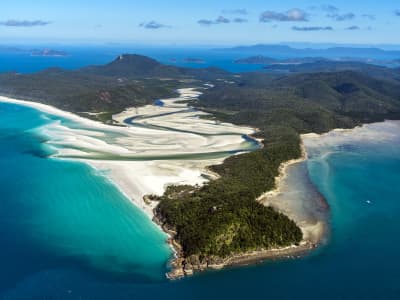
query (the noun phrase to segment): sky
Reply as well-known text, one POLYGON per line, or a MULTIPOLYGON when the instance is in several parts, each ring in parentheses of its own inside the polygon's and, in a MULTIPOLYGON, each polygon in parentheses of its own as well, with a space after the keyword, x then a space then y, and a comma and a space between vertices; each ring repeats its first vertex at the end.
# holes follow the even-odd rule
POLYGON ((2 0, 0 14, 0 41, 19 43, 39 42, 104 43, 123 42, 154 45, 231 45, 265 43, 298 42, 355 44, 387 44, 400 45, 400 0, 329 0, 325 1, 293 0, 249 0, 245 1, 229 0, 203 0, 199 1, 165 0, 147 0, 143 1, 129 0, 56 0, 2 0))

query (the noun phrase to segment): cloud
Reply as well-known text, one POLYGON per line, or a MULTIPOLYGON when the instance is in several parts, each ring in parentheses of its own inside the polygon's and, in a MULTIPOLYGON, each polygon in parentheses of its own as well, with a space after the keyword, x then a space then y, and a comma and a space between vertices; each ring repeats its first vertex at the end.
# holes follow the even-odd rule
POLYGON ((376 18, 376 16, 371 14, 363 14, 362 17, 370 20, 375 20, 376 18))
POLYGON ((227 14, 244 15, 248 15, 248 11, 245 9, 227 9, 222 11, 223 14, 227 14))
MULTIPOLYGON (((337 7, 333 5, 329 4, 324 4, 326 5, 314 6, 310 7, 310 10, 320 10, 326 13, 326 17, 330 18, 336 21, 346 21, 354 19, 356 16, 355 14, 351 12, 347 13, 342 13, 341 10, 337 7)), ((371 19, 375 19, 375 15, 365 14, 364 13, 363 17, 371 19)))
POLYGON ((284 12, 266 11, 261 14, 259 18, 260 22, 269 22, 273 21, 284 22, 304 22, 308 21, 308 17, 307 13, 300 9, 295 8, 284 12))
POLYGON ((230 20, 222 16, 219 16, 216 20, 215 22, 218 24, 225 23, 230 23, 230 20))
POLYGON ((353 20, 355 18, 355 14, 353 13, 347 13, 343 14, 335 13, 331 13, 333 14, 328 14, 327 17, 334 19, 336 21, 346 21, 353 20))
POLYGON ((340 11, 340 9, 335 6, 328 4, 324 4, 326 5, 312 6, 308 7, 308 10, 313 11, 323 11, 329 13, 336 13, 340 11))
POLYGON ((339 12, 339 8, 335 7, 337 6, 329 5, 329 4, 327 5, 322 5, 321 8, 324 12, 325 11, 331 13, 337 13, 339 12))
POLYGON ((147 22, 143 22, 139 24, 139 28, 140 27, 147 29, 156 29, 165 28, 169 28, 170 26, 159 23, 153 20, 154 21, 147 22))
POLYGON ((294 26, 293 25, 292 30, 297 31, 331 31, 334 29, 330 26, 324 26, 326 27, 320 26, 314 26, 302 27, 294 26))
POLYGON ((210 20, 202 19, 197 22, 197 23, 204 26, 208 26, 216 23, 214 22, 216 21, 210 20))
MULTIPOLYGON (((199 20, 197 23, 204 26, 207 26, 221 24, 227 24, 231 22, 231 20, 226 18, 223 16, 219 16, 218 18, 214 20, 204 19, 199 20)), ((241 19, 239 20, 243 20, 245 19, 241 19)), ((237 22, 235 23, 239 23, 241 22, 237 22)), ((239 19, 238 17, 237 19, 239 19)), ((242 21, 241 23, 243 23, 242 21)))
POLYGON ((347 30, 358 30, 362 29, 358 26, 357 26, 353 25, 355 26, 350 26, 344 29, 347 30))
POLYGON ((233 21, 235 23, 244 23, 248 22, 248 20, 243 18, 234 18, 233 21))
POLYGON ((48 21, 38 20, 31 20, 33 21, 25 20, 9 20, 5 21, 0 21, 0 25, 2 26, 15 27, 28 27, 45 26, 50 24, 52 23, 48 21))

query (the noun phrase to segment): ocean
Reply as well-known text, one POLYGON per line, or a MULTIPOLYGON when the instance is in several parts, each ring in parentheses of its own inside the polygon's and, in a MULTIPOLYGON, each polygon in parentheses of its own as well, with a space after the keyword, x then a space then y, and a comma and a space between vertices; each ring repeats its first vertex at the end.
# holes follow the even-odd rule
POLYGON ((38 45, 36 46, 14 46, 20 51, 10 50, 0 47, 0 72, 11 72, 30 73, 39 71, 47 68, 58 67, 71 70, 91 65, 99 65, 108 63, 114 60, 118 55, 126 53, 144 55, 149 56, 163 63, 177 66, 194 68, 217 67, 233 72, 245 72, 263 69, 261 65, 245 64, 235 64, 236 59, 248 57, 248 54, 241 54, 218 51, 206 48, 188 48, 166 47, 162 48, 154 47, 110 45, 106 46, 89 46, 85 47, 52 45, 38 45), (42 49, 45 48, 58 50, 62 50, 68 55, 51 57, 47 56, 31 56, 30 51, 38 48, 42 49))
MULTIPOLYGON (((49 158, 52 150, 45 145, 45 139, 37 129, 56 118, 33 109, 0 102, 0 299, 225 299, 259 298, 264 299, 400 299, 400 220, 397 215, 400 209, 400 130, 393 130, 390 138, 376 142, 372 139, 346 142, 320 151, 310 150, 310 158, 307 163, 311 181, 327 200, 330 208, 330 234, 325 244, 305 257, 264 263, 256 265, 203 273, 175 282, 166 281, 164 274, 168 269, 167 262, 172 253, 165 242, 167 237, 101 173, 82 163, 49 158)), ((7 63, 22 72, 34 71, 17 59, 7 63)), ((54 63, 53 58, 48 58, 42 68, 54 63)), ((1 55, 1 64, 6 59, 1 55)))

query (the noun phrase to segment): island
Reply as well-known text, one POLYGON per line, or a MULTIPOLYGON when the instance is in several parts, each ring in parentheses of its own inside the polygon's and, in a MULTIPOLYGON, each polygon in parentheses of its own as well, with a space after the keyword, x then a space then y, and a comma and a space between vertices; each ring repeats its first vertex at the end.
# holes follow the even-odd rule
POLYGON ((322 57, 307 57, 279 59, 277 59, 261 55, 256 55, 258 56, 252 56, 245 58, 238 59, 234 61, 237 64, 247 64, 268 65, 292 65, 322 61, 329 60, 322 57))
MULTIPOLYGON (((221 268, 228 265, 247 263, 267 259, 301 255, 318 246, 327 230, 328 207, 318 198, 318 211, 325 210, 322 218, 316 216, 300 221, 295 212, 289 213, 280 207, 274 198, 291 167, 302 162, 307 156, 300 135, 310 133, 324 133, 336 128, 353 128, 361 124, 400 118, 400 91, 399 70, 382 67, 378 69, 362 64, 370 71, 366 74, 358 69, 305 72, 287 75, 258 72, 237 74, 214 68, 194 69, 164 65, 150 58, 138 55, 122 54, 107 65, 91 66, 77 70, 50 69, 34 74, 0 73, 0 95, 17 98, 70 112, 92 130, 101 125, 114 134, 126 135, 125 150, 90 145, 92 151, 87 156, 74 145, 74 151, 64 153, 65 157, 91 160, 94 165, 102 163, 111 151, 114 156, 113 160, 124 166, 127 173, 129 164, 139 159, 161 161, 166 158, 147 149, 147 157, 139 157, 132 141, 141 130, 157 130, 157 139, 171 129, 185 141, 188 137, 208 142, 203 145, 216 147, 213 153, 215 159, 206 159, 206 163, 196 164, 196 173, 179 172, 174 184, 162 181, 162 191, 143 188, 140 192, 131 193, 133 201, 153 218, 170 237, 169 241, 177 254, 171 263, 171 272, 167 275, 173 279, 192 274, 197 271, 221 268), (226 143, 218 143, 218 135, 225 138, 236 148, 227 152, 226 143), (318 235, 308 229, 319 225, 318 235), (157 98, 164 105, 153 105, 157 98), (184 180, 191 176, 197 180, 184 180)), ((192 158, 192 145, 186 142, 183 148, 177 151, 176 160, 202 161, 202 153, 196 149, 197 159, 192 158)), ((188 170, 179 163, 168 170, 188 170)), ((87 132, 79 131, 80 137, 71 140, 86 139, 87 132)), ((165 137, 165 148, 173 147, 173 143, 165 137)), ((125 180, 126 190, 134 182, 125 180)), ((308 174, 304 171, 301 176, 305 181, 308 174)), ((144 179, 136 176, 137 183, 144 179)))
POLYGON ((205 62, 206 61, 200 58, 189 58, 191 57, 184 59, 184 62, 189 63, 204 64, 205 62))
POLYGON ((69 55, 67 52, 58 50, 48 49, 32 49, 34 50, 30 50, 31 56, 51 57, 65 57, 69 55))
POLYGON ((46 48, 42 49, 42 48, 31 49, 29 48, 24 48, 7 46, 0 46, 0 52, 8 53, 27 54, 31 56, 50 57, 65 57, 70 55, 65 51, 46 48))

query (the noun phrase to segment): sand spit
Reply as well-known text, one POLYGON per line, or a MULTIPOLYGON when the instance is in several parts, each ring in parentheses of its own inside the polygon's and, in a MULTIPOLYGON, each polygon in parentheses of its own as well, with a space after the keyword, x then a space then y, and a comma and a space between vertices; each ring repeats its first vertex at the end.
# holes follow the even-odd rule
POLYGON ((143 198, 147 194, 162 195, 167 185, 181 184, 200 185, 216 175, 208 170, 207 166, 222 163, 224 159, 233 154, 251 150, 254 145, 242 137, 255 132, 253 128, 241 127, 226 123, 221 124, 208 119, 199 118, 199 115, 207 115, 189 107, 181 101, 196 100, 201 93, 193 89, 180 89, 178 97, 170 99, 163 99, 164 106, 149 105, 144 107, 128 109, 120 114, 113 116, 116 122, 126 125, 125 127, 108 125, 81 117, 44 104, 4 97, 0 97, 0 101, 31 107, 48 114, 63 118, 37 129, 38 133, 47 137, 47 145, 55 150, 54 158, 78 160, 87 163, 96 169, 98 173, 108 178, 136 205, 145 212, 149 218, 153 219, 153 209, 156 204, 143 198), (125 123, 126 119, 138 118, 138 122, 125 123), (181 114, 181 110, 187 111, 181 114))

